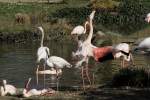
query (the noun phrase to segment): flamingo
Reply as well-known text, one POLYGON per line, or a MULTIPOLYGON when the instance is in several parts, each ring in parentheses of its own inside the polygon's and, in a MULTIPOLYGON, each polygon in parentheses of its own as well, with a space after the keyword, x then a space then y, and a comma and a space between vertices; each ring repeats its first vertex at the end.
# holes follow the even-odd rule
MULTIPOLYGON (((76 63, 76 67, 78 67, 82 66, 83 62, 85 62, 86 71, 86 75, 90 84, 91 84, 91 81, 89 76, 88 67, 88 62, 90 57, 96 58, 94 59, 97 61, 102 62, 107 60, 110 59, 118 58, 123 56, 126 59, 124 60, 129 60, 128 56, 131 54, 128 55, 128 53, 130 53, 123 50, 127 50, 129 51, 129 47, 129 45, 127 44, 118 44, 117 46, 113 47, 114 46, 98 47, 94 46, 91 42, 92 37, 93 33, 93 30, 92 21, 94 17, 95 11, 91 11, 93 12, 91 13, 89 19, 90 17, 89 25, 90 23, 90 31, 88 36, 86 40, 80 43, 80 45, 78 49, 74 54, 73 52, 73 57, 78 57, 81 59, 76 63), (125 46, 127 46, 127 49, 126 48, 125 46)), ((83 86, 83 87, 85 91, 84 85, 83 70, 84 65, 82 68, 82 72, 83 86)))
POLYGON ((17 90, 16 87, 10 84, 9 83, 8 85, 6 80, 3 80, 3 86, 0 87, 0 90, 1 96, 4 96, 8 94, 11 95, 16 95, 17 94, 17 90))
MULTIPOLYGON (((54 56, 50 56, 47 60, 46 62, 47 66, 48 66, 52 69, 50 70, 46 70, 39 73, 48 74, 52 74, 50 75, 54 74, 57 75, 57 91, 58 89, 58 74, 59 76, 62 72, 62 68, 67 67, 67 68, 71 68, 73 66, 71 64, 64 59, 60 57, 54 56)), ((38 76, 37 78, 37 84, 38 82, 38 76)))
MULTIPOLYGON (((37 28, 41 31, 42 36, 41 39, 41 45, 38 49, 37 54, 37 61, 38 63, 42 60, 44 60, 44 69, 45 71, 45 67, 46 61, 48 58, 50 54, 49 48, 45 46, 43 46, 44 35, 44 31, 42 27, 41 26, 37 28)), ((45 85, 45 74, 44 76, 44 87, 45 85)), ((38 65, 38 66, 39 66, 40 65, 38 65)), ((37 84, 38 84, 38 83, 37 82, 37 84)))
POLYGON ((150 37, 148 37, 146 38, 141 41, 140 42, 137 47, 135 47, 134 51, 139 51, 143 54, 150 53, 150 37))
POLYGON ((145 19, 145 21, 149 23, 150 21, 150 13, 148 13, 145 19))
POLYGON ((54 56, 50 56, 47 60, 47 65, 52 68, 56 69, 56 73, 58 69, 61 69, 66 66, 67 68, 71 68, 73 66, 71 64, 64 59, 60 57, 54 56))
MULTIPOLYGON (((139 42, 138 45, 134 50, 135 51, 141 51, 142 54, 150 53, 150 37, 146 37, 146 38, 139 42)), ((149 23, 150 21, 150 13, 148 13, 145 19, 145 21, 149 23)))
POLYGON ((80 59, 76 64, 75 66, 78 67, 82 66, 82 71, 81 75, 82 73, 83 88, 85 90, 84 78, 83 73, 84 67, 86 68, 86 77, 87 77, 90 84, 91 84, 91 81, 89 77, 88 70, 88 66, 89 58, 92 57, 93 57, 93 48, 97 48, 95 46, 91 44, 92 34, 93 36, 93 30, 92 21, 94 17, 95 13, 95 9, 94 12, 93 10, 89 17, 89 23, 90 29, 89 34, 86 40, 82 42, 83 41, 77 41, 81 43, 77 43, 81 45, 78 46, 78 50, 74 53, 73 51, 73 57, 75 58, 76 57, 80 57, 80 59), (82 65, 83 63, 84 62, 85 62, 85 66, 83 66, 82 65))
POLYGON ((122 67, 125 67, 124 61, 130 62, 131 61, 134 66, 133 58, 130 48, 129 44, 125 43, 119 43, 118 45, 114 46, 114 49, 113 54, 115 59, 119 59, 119 58, 123 57, 121 64, 122 67))
POLYGON ((77 26, 72 30, 71 35, 78 35, 85 34, 87 29, 86 28, 86 27, 89 23, 87 20, 84 25, 85 26, 79 25, 77 26))
POLYGON ((43 90, 32 89, 28 90, 28 87, 31 80, 31 78, 29 78, 27 83, 26 84, 24 89, 23 90, 23 97, 28 97, 32 96, 43 95, 47 93, 53 94, 54 92, 55 94, 55 91, 51 89, 41 89, 43 90))
POLYGON ((56 70, 57 80, 57 92, 58 90, 58 83, 59 85, 58 80, 59 70, 60 70, 65 67, 70 68, 72 67, 72 65, 64 59, 60 57, 54 56, 52 56, 48 58, 46 63, 52 70, 56 70))
POLYGON ((41 45, 38 49, 37 54, 37 59, 38 57, 37 62, 39 62, 43 59, 46 63, 46 61, 48 58, 50 54, 49 49, 48 47, 44 46, 43 45, 44 35, 44 31, 42 27, 41 26, 37 28, 41 31, 42 35, 41 41, 41 45))

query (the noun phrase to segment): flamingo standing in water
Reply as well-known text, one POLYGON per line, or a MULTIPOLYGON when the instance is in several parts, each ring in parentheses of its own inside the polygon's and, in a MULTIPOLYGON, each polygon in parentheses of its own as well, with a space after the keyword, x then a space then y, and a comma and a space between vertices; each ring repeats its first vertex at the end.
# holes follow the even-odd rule
POLYGON ((93 36, 93 30, 92 21, 94 17, 95 13, 95 11, 92 11, 92 12, 89 17, 89 23, 90 29, 89 34, 86 40, 82 42, 80 40, 80 45, 78 46, 78 50, 74 53, 73 54, 74 59, 76 57, 80 57, 80 60, 76 63, 76 67, 78 67, 82 66, 82 72, 81 74, 82 74, 83 85, 83 89, 85 90, 84 77, 83 72, 84 74, 84 67, 86 68, 86 75, 90 84, 91 84, 91 82, 88 72, 88 67, 89 57, 93 56, 93 48, 97 48, 95 46, 91 44, 92 34, 93 36), (84 63, 82 62, 85 62, 85 66, 84 66, 81 65, 84 63))
POLYGON ((38 28, 41 32, 42 34, 41 41, 41 45, 38 49, 37 54, 37 62, 39 62, 43 59, 44 61, 45 63, 48 58, 50 54, 49 49, 48 47, 44 46, 43 45, 44 35, 44 31, 42 27, 38 27, 38 28))
MULTIPOLYGON (((41 39, 41 45, 38 49, 37 54, 37 60, 38 64, 41 60, 44 60, 44 71, 45 69, 46 61, 48 58, 50 54, 49 48, 45 46, 43 46, 44 36, 44 31, 42 27, 41 26, 37 28, 41 31, 42 36, 41 39)), ((44 87, 45 85, 45 74, 44 76, 44 87)), ((39 68, 39 65, 38 66, 39 68)), ((37 83, 38 85, 38 82, 37 83)))
POLYGON ((58 92, 59 81, 59 77, 58 76, 60 72, 64 67, 70 68, 73 66, 71 64, 64 59, 60 57, 54 56, 50 56, 47 60, 46 64, 51 68, 51 70, 55 71, 56 69, 57 81, 57 90, 58 92))
MULTIPOLYGON (((150 37, 148 37, 139 42, 137 48, 136 46, 135 51, 139 51, 143 54, 150 53, 150 37)), ((148 13, 145 19, 147 23, 148 22, 149 24, 150 20, 150 13, 148 13)))
POLYGON ((113 54, 115 59, 118 59, 122 57, 121 66, 124 67, 125 67, 125 61, 129 62, 133 62, 132 63, 134 66, 133 58, 130 48, 129 44, 125 43, 121 43, 119 44, 115 46, 114 45, 114 49, 113 54))
POLYGON ((31 89, 29 91, 29 84, 31 80, 31 78, 29 78, 27 83, 26 84, 24 89, 23 90, 23 97, 28 97, 32 96, 43 95, 47 93, 53 94, 54 92, 55 94, 55 91, 51 89, 41 89, 43 90, 31 89))
MULTIPOLYGON (((80 45, 78 49, 74 54, 73 52, 73 57, 78 57, 81 59, 76 63, 76 67, 78 67, 82 66, 82 65, 84 61, 85 63, 86 71, 86 75, 90 84, 91 84, 91 81, 89 75, 88 69, 88 65, 89 57, 91 57, 95 58, 96 61, 102 62, 108 60, 114 59, 115 58, 119 58, 123 56, 126 59, 124 60, 129 60, 129 58, 128 58, 130 54, 127 53, 130 53, 125 51, 123 51, 128 49, 128 51, 129 51, 129 45, 127 44, 118 44, 118 45, 114 47, 112 46, 100 47, 100 48, 93 45, 91 42, 92 37, 93 33, 93 28, 92 21, 94 17, 95 11, 91 11, 93 12, 90 14, 89 20, 90 19, 89 23, 90 25, 90 29, 89 34, 86 40, 80 43, 80 45), (126 47, 127 45, 127 49, 125 49, 126 47)), ((85 91, 84 85, 83 70, 85 69, 82 67, 82 71, 83 87, 85 91)))
MULTIPOLYGON (((37 69, 37 73, 36 74, 47 74, 56 75, 57 77, 57 91, 58 89, 58 83, 59 85, 58 79, 59 77, 58 76, 62 74, 62 69, 65 67, 70 68, 73 66, 71 64, 64 59, 60 57, 55 56, 51 56, 47 59, 46 64, 46 65, 50 67, 51 69, 50 70, 38 71, 38 67, 37 69)), ((38 75, 37 76, 37 84, 38 82, 38 75)))
POLYGON ((6 80, 3 80, 3 86, 0 87, 0 90, 1 96, 4 96, 8 94, 11 95, 16 95, 17 94, 17 90, 15 86, 9 84, 8 85, 6 80))

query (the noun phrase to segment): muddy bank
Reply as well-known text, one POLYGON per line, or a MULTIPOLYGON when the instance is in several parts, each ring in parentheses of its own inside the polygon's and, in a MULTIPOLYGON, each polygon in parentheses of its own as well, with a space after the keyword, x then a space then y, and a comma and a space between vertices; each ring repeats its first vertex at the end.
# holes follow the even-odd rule
POLYGON ((1 100, 44 100, 42 99, 47 100, 149 100, 150 98, 150 89, 148 88, 144 89, 146 88, 131 88, 127 87, 119 88, 108 88, 104 87, 106 88, 99 88, 91 90, 85 92, 81 91, 62 91, 52 95, 46 96, 37 96, 26 98, 18 97, 14 97, 10 96, 0 97, 1 100))

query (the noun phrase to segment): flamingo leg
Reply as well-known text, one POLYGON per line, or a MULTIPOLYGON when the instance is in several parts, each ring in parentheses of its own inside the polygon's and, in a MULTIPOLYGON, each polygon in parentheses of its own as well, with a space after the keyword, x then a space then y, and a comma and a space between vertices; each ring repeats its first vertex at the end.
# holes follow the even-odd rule
POLYGON ((93 80, 92 78, 92 84, 94 87, 95 81, 95 74, 93 72, 92 76, 93 80))
POLYGON ((39 81, 38 74, 39 70, 39 66, 38 64, 36 71, 36 81, 38 86, 38 79, 39 81))
POLYGON ((131 58, 131 61, 132 65, 135 65, 134 61, 133 56, 134 55, 130 54, 131 58))
POLYGON ((81 71, 82 79, 83 89, 85 92, 85 87, 84 74, 84 66, 82 66, 82 73, 81 71))
POLYGON ((88 67, 89 63, 88 65, 89 59, 90 58, 86 57, 86 75, 90 85, 92 84, 89 74, 89 65, 88 67))
POLYGON ((59 81, 58 70, 56 68, 56 80, 57 78, 56 82, 57 80, 56 85, 57 91, 59 91, 59 87, 58 89, 59 85, 59 81))
MULTIPOLYGON (((45 75, 44 73, 44 80, 43 85, 44 83, 44 89, 45 87, 45 78, 46 80, 45 75)), ((46 64, 44 64, 44 70, 45 72, 45 68, 46 64)))
POLYGON ((89 71, 88 64, 86 64, 86 75, 90 85, 91 85, 91 81, 89 75, 89 71))
POLYGON ((123 58, 122 63, 122 68, 125 68, 125 60, 123 58))

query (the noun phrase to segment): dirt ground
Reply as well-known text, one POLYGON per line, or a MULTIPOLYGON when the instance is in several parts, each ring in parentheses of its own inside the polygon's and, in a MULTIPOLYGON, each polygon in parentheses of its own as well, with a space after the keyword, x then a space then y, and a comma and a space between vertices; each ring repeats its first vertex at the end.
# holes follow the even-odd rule
POLYGON ((86 92, 80 91, 76 90, 78 91, 62 91, 58 92, 55 94, 54 94, 47 96, 36 96, 27 98, 17 97, 8 96, 0 97, 0 100, 150 100, 150 89, 148 88, 132 88, 127 87, 123 88, 103 88, 91 89, 90 91, 88 88, 86 92))

